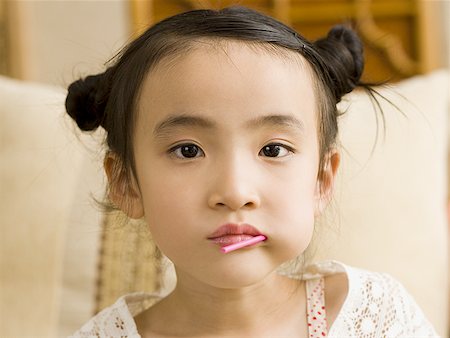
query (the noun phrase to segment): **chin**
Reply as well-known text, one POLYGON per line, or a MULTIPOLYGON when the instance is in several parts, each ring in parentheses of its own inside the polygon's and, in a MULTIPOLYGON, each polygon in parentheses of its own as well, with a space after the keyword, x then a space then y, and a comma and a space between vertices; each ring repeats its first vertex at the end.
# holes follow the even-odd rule
POLYGON ((202 279, 204 283, 217 288, 228 289, 237 289, 246 287, 257 284, 265 279, 269 275, 277 269, 278 265, 268 263, 263 261, 259 262, 255 261, 251 264, 244 264, 240 257, 236 257, 236 260, 233 259, 213 266, 208 268, 203 271, 199 271, 199 279, 202 279))

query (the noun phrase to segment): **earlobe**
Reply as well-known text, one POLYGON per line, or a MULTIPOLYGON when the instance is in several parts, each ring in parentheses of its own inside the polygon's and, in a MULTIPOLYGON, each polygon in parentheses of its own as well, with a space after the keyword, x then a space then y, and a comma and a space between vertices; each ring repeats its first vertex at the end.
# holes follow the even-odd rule
POLYGON ((329 203, 332 197, 334 190, 335 181, 337 172, 340 162, 340 155, 337 150, 333 149, 328 154, 325 159, 325 163, 321 180, 318 180, 316 184, 315 197, 315 217, 320 216, 325 209, 329 203))
POLYGON ((144 217, 144 211, 140 192, 137 183, 134 179, 129 180, 125 174, 124 169, 118 156, 114 152, 110 152, 105 156, 104 163, 104 168, 107 176, 109 187, 108 192, 108 196, 111 202, 129 217, 134 219, 138 219, 144 217))

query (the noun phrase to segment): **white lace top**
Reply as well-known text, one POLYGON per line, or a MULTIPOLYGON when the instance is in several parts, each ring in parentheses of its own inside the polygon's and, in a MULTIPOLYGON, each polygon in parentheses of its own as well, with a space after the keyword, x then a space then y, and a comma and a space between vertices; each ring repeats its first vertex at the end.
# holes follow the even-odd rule
MULTIPOLYGON (((304 271, 303 275, 299 272, 279 272, 294 279, 303 279, 307 282, 318 281, 313 285, 321 286, 319 282, 325 276, 343 272, 347 274, 349 285, 348 294, 340 311, 328 332, 317 335, 310 331, 310 337, 323 337, 323 335, 331 337, 438 337, 436 332, 419 307, 401 283, 388 274, 373 272, 349 266, 334 260, 310 264, 304 271)), ((161 299, 162 295, 137 292, 120 297, 112 306, 101 311, 70 337, 141 337, 138 332, 133 317, 147 309, 161 299)))

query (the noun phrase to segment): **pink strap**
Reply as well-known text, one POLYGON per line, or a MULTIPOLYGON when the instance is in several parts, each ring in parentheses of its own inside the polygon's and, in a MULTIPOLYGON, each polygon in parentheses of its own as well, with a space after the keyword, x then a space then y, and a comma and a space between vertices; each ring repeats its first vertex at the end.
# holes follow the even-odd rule
POLYGON ((323 277, 315 279, 306 281, 307 307, 307 317, 309 337, 312 338, 323 337, 327 336, 327 326, 325 304, 325 299, 324 286, 325 282, 323 277))

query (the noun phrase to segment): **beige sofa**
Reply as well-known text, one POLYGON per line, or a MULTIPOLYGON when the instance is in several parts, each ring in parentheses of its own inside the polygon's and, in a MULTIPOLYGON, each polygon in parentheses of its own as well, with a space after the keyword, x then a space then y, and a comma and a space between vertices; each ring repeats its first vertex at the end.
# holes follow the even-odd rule
MULTIPOLYGON (((70 334, 92 315, 96 304, 98 265, 103 217, 93 202, 92 197, 102 198, 105 182, 102 167, 101 131, 88 135, 80 135, 64 113, 65 90, 57 88, 0 77, 1 151, 0 187, 1 191, 0 213, 1 217, 0 250, 1 263, 0 326, 3 337, 50 337, 70 334)), ((386 140, 380 133, 378 144, 371 158, 370 152, 375 138, 375 121, 370 101, 359 93, 350 94, 342 105, 351 103, 348 113, 341 120, 341 141, 344 148, 341 169, 337 183, 335 199, 317 226, 318 236, 313 244, 321 249, 314 259, 334 258, 356 266, 389 273, 399 279, 416 299, 441 335, 447 336, 448 300, 447 176, 449 96, 448 71, 438 71, 430 74, 409 79, 399 84, 395 89, 409 100, 387 94, 408 116, 407 120, 391 106, 385 105, 386 125, 386 140)))
POLYGON ((0 283, 1 289, 1 313, 0 317, 1 337, 50 337, 58 335, 60 320, 63 334, 77 326, 88 317, 92 310, 99 231, 101 216, 93 206, 89 194, 103 194, 103 176, 99 160, 100 156, 95 148, 89 149, 90 136, 78 138, 71 123, 64 114, 64 100, 65 90, 38 84, 21 82, 2 77, 0 81, 1 143, 1 169, 0 173, 1 201, 0 205, 1 223, 0 245, 1 271, 0 283))

